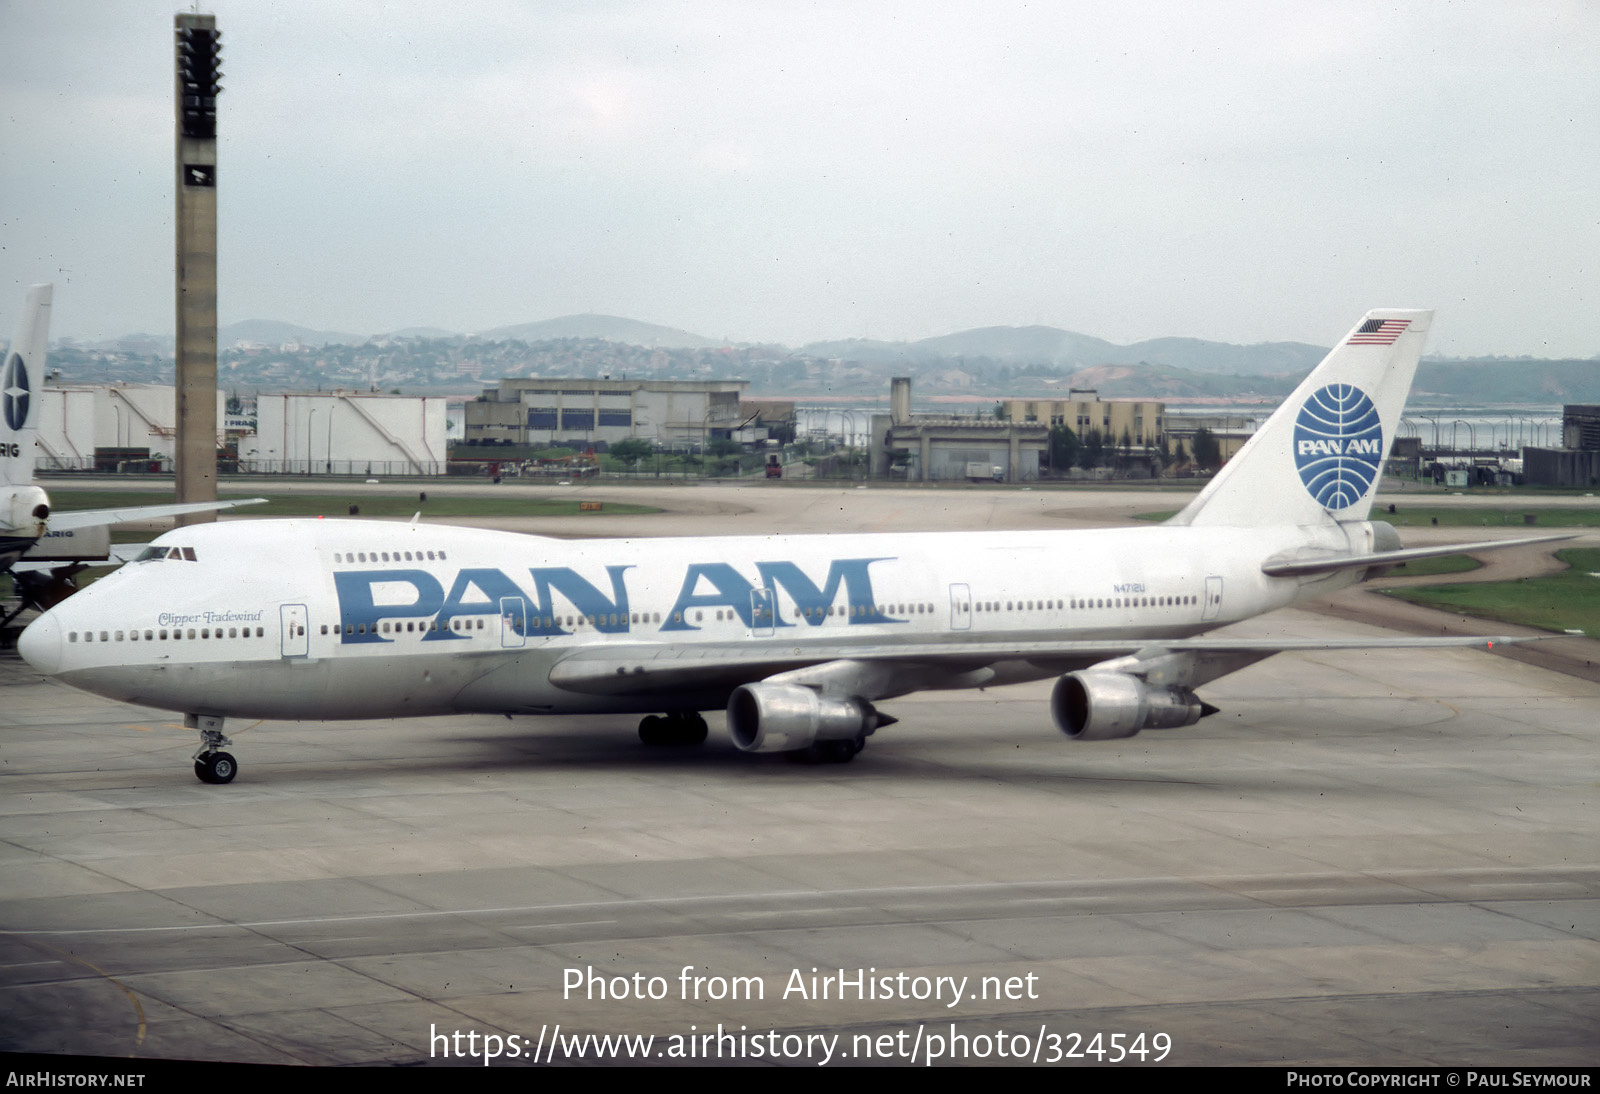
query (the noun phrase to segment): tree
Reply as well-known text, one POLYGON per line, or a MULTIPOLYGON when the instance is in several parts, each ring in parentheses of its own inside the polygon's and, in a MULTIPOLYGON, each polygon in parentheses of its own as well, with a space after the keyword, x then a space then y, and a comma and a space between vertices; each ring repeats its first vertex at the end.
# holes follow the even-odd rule
POLYGON ((1078 453, 1079 466, 1086 470, 1094 470, 1099 464, 1104 452, 1104 438, 1100 431, 1091 429, 1085 436, 1078 453))
POLYGON ((1220 447, 1212 432, 1203 426, 1196 429, 1191 442, 1195 461, 1202 469, 1214 469, 1220 466, 1221 460, 1220 447))
POLYGON ((608 454, 621 461, 632 463, 650 456, 653 451, 653 446, 649 440, 638 438, 629 438, 609 444, 608 454))
POLYGON ((1063 423, 1052 427, 1049 437, 1050 468, 1058 472, 1064 472, 1071 468, 1076 460, 1080 444, 1076 434, 1063 423))

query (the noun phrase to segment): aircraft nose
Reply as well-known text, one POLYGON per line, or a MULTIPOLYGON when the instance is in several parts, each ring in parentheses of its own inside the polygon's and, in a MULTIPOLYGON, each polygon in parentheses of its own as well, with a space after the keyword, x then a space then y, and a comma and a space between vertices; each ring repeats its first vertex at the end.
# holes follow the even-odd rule
POLYGON ((18 639, 17 648, 22 657, 36 670, 47 675, 56 673, 60 668, 62 652, 62 631, 54 612, 46 612, 27 627, 18 639))

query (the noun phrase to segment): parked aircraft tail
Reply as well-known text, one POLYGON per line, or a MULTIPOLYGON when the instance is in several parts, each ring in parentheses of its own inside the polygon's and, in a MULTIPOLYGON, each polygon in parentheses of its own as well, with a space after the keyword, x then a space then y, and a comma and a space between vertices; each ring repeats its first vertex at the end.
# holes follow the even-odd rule
POLYGON ((1367 519, 1433 315, 1431 310, 1378 309, 1368 312, 1189 505, 1168 522, 1174 524, 1249 527, 1310 525, 1367 519))
POLYGON ((35 457, 35 409, 37 394, 42 384, 52 298, 52 285, 34 285, 28 292, 24 308, 18 320, 16 334, 7 350, 0 373, 0 485, 26 485, 32 482, 35 457))

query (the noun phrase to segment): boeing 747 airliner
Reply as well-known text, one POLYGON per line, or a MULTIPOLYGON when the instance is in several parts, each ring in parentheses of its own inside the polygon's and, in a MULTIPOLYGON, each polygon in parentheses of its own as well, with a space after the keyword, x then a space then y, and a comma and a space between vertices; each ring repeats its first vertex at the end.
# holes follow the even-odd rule
POLYGON ((273 519, 185 528, 158 537, 142 557, 39 617, 20 638, 21 654, 39 671, 105 697, 181 712, 202 738, 194 769, 204 782, 228 783, 238 770, 223 731, 226 718, 330 719, 452 714, 645 714, 639 732, 648 742, 700 742, 708 730, 700 712, 725 708, 732 741, 745 752, 790 751, 833 762, 851 759, 875 730, 894 721, 878 705, 916 690, 972 688, 1057 677, 1050 706, 1056 725, 1074 741, 1119 739, 1147 730, 1191 725, 1214 710, 1194 689, 1282 650, 1473 645, 1502 639, 1262 640, 1207 636, 1210 631, 1349 584, 1402 561, 1509 543, 1402 550, 1394 528, 1366 520, 1432 315, 1427 310, 1370 311, 1199 495, 1164 526, 1080 531, 801 535, 578 541, 415 523, 273 519))

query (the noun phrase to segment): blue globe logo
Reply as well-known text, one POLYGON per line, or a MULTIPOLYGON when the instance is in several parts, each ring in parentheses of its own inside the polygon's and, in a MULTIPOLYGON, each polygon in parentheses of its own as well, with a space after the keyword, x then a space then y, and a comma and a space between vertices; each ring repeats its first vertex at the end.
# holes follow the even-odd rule
POLYGON ((23 428, 28 418, 30 391, 27 372, 22 356, 13 352, 7 360, 3 376, 0 380, 0 404, 3 408, 3 417, 8 429, 18 431, 23 428))
POLYGON ((1333 511, 1348 508, 1366 496, 1379 474, 1384 450, 1381 420, 1371 399, 1360 389, 1350 384, 1330 384, 1309 396, 1297 417, 1293 437, 1295 466, 1310 495, 1320 504, 1333 511))

